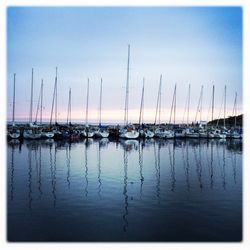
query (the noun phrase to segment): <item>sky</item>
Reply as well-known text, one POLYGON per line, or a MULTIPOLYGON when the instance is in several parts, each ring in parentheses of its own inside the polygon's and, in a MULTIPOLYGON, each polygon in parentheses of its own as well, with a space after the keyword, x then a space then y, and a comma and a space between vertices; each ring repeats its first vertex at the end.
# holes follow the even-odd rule
POLYGON ((56 67, 58 67, 58 119, 64 121, 67 117, 68 97, 69 87, 72 92, 72 121, 85 122, 87 79, 90 79, 89 100, 89 122, 98 123, 98 114, 101 77, 103 81, 102 116, 102 123, 118 123, 123 122, 126 85, 127 51, 130 43, 129 113, 129 121, 138 123, 143 77, 145 77, 144 122, 154 122, 160 74, 162 74, 161 121, 168 122, 175 83, 177 86, 177 108, 176 117, 178 122, 182 122, 189 84, 191 85, 190 106, 190 121, 194 121, 202 85, 204 85, 202 107, 202 120, 209 120, 211 116, 210 108, 212 93, 212 85, 215 84, 215 118, 219 117, 220 110, 223 100, 224 86, 227 85, 227 116, 232 115, 235 93, 237 92, 238 114, 242 112, 242 9, 237 7, 60 7, 8 7, 7 12, 7 119, 12 120, 13 73, 16 73, 16 121, 28 121, 30 105, 31 69, 34 68, 34 90, 33 117, 35 117, 41 81, 44 80, 43 120, 49 120, 51 110, 56 67))

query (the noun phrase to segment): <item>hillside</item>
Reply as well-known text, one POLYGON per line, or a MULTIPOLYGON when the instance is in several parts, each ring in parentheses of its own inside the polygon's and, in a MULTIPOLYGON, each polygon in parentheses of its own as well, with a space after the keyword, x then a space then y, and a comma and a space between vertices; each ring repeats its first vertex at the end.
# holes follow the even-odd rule
MULTIPOLYGON (((235 122, 235 116, 231 116, 225 119, 226 125, 226 127, 233 127, 235 122)), ((243 121, 243 114, 236 116, 236 125, 242 127, 243 121)), ((216 125, 218 120, 218 119, 216 119, 207 123, 209 124, 207 125, 216 125)), ((223 126, 224 121, 222 120, 224 119, 219 119, 219 125, 219 126, 223 126)))

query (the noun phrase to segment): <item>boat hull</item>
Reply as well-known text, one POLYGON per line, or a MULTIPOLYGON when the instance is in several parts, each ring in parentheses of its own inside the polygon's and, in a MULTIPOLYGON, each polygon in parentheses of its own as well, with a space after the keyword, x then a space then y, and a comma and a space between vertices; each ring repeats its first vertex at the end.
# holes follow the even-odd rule
POLYGON ((154 133, 151 131, 145 131, 144 136, 146 138, 153 138, 154 137, 154 133))
POLYGON ((124 139, 137 139, 139 136, 139 132, 135 131, 126 131, 128 132, 124 132, 120 134, 120 137, 124 139))
POLYGON ((105 131, 97 131, 95 132, 95 136, 96 136, 100 138, 107 138, 109 136, 109 132, 105 131))
POLYGON ((199 138, 200 137, 199 133, 187 133, 186 136, 188 138, 199 138))
POLYGON ((40 139, 42 135, 40 132, 36 132, 32 131, 33 132, 29 131, 24 131, 23 136, 24 139, 32 139, 30 140, 40 139))
POLYGON ((16 139, 20 138, 20 133, 16 132, 12 133, 11 132, 7 135, 12 139, 16 139))
POLYGON ((45 139, 49 139, 54 138, 54 134, 55 136, 54 132, 42 132, 42 137, 47 138, 45 139))

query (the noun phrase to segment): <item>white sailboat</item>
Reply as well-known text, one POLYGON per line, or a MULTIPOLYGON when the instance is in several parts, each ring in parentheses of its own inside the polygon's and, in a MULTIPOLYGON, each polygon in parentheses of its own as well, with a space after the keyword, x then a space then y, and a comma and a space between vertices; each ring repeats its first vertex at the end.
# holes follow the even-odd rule
POLYGON ((141 137, 146 138, 153 138, 154 136, 154 132, 150 130, 143 124, 144 110, 144 92, 145 78, 143 78, 143 85, 142 90, 141 103, 140 107, 139 122, 139 126, 140 130, 139 132, 141 137))
POLYGON ((100 92, 100 96, 99 111, 99 127, 97 131, 95 131, 95 136, 99 137, 100 138, 107 138, 109 135, 109 133, 106 128, 102 127, 101 123, 102 113, 101 114, 102 110, 102 77, 101 79, 100 92))
POLYGON ((230 138, 233 139, 241 139, 242 137, 238 130, 237 129, 237 91, 235 94, 235 98, 233 110, 233 115, 235 118, 234 126, 230 133, 230 138))
POLYGON ((220 115, 223 102, 224 104, 224 130, 225 128, 225 108, 226 92, 226 87, 225 85, 224 92, 222 102, 218 117, 216 126, 212 131, 213 135, 214 133, 214 138, 222 139, 226 139, 226 133, 222 133, 221 129, 219 129, 219 125, 220 115))
MULTIPOLYGON (((211 116, 211 121, 213 121, 214 109, 214 86, 213 84, 212 93, 212 101, 211 116)), ((209 128, 207 126, 207 130, 208 138, 210 139, 214 138, 213 127, 209 128)))
POLYGON ((202 126, 202 109, 203 93, 203 86, 202 84, 201 89, 199 101, 197 108, 195 120, 196 123, 197 120, 198 112, 200 113, 199 128, 198 133, 199 131, 199 137, 205 139, 209 138, 208 137, 208 134, 207 129, 204 128, 204 126, 202 126))
POLYGON ((83 131, 82 130, 80 134, 82 137, 91 138, 94 136, 94 132, 89 129, 88 120, 88 110, 89 94, 89 79, 88 77, 87 86, 87 98, 86 109, 85 124, 85 129, 83 131))
POLYGON ((57 139, 61 139, 63 138, 62 133, 59 128, 58 126, 57 119, 57 79, 58 81, 57 74, 57 66, 56 68, 56 73, 55 78, 54 89, 52 101, 51 115, 50 118, 50 132, 53 132, 54 134, 54 138, 57 139), (52 122, 53 114, 54 112, 54 117, 55 123, 53 128, 52 126, 52 122), (55 113, 54 110, 54 106, 55 108, 55 113))
POLYGON ((15 85, 16 75, 14 72, 14 80, 13 95, 13 105, 12 120, 12 126, 9 130, 8 132, 8 136, 12 139, 16 139, 20 138, 20 131, 15 125, 15 85))
POLYGON ((125 105, 124 122, 124 126, 121 130, 120 128, 119 134, 120 138, 129 139, 136 139, 139 137, 139 133, 134 127, 132 124, 128 124, 128 112, 129 94, 129 72, 130 54, 130 45, 128 45, 128 56, 127 69, 127 73, 126 90, 125 105))
POLYGON ((190 102, 190 98, 191 86, 189 83, 188 94, 188 101, 187 116, 187 127, 185 131, 186 137, 189 138, 199 138, 199 132, 194 130, 194 128, 189 125, 189 118, 190 102))
POLYGON ((24 129, 23 136, 24 139, 40 139, 41 137, 41 132, 39 126, 35 125, 37 124, 32 123, 33 104, 33 69, 32 67, 32 71, 31 88, 31 96, 30 107, 29 124, 29 128, 24 129))
MULTIPOLYGON (((43 78, 41 81, 41 86, 40 90, 39 99, 38 103, 36 116, 35 123, 35 124, 37 123, 37 119, 39 107, 39 103, 40 105, 40 125, 42 125, 42 116, 43 100, 43 78)), ((54 137, 54 133, 51 129, 45 128, 43 128, 41 132, 42 138, 48 139, 52 139, 54 137)))
MULTIPOLYGON (((176 90, 177 84, 175 84, 175 86, 173 96, 171 107, 170 117, 169 122, 169 126, 171 126, 171 123, 173 110, 174 108, 174 115, 173 122, 173 126, 175 126, 175 122, 176 110, 176 90)), ((175 137, 175 132, 169 128, 164 132, 165 134, 165 138, 167 139, 171 139, 175 137)))
POLYGON ((161 124, 161 96, 162 80, 162 75, 160 75, 160 79, 158 92, 156 108, 156 111, 154 124, 156 125, 155 130, 154 133, 155 137, 160 138, 165 138, 166 134, 165 135, 165 130, 160 126, 161 124), (157 117, 158 119, 158 125, 155 124, 157 123, 157 117))

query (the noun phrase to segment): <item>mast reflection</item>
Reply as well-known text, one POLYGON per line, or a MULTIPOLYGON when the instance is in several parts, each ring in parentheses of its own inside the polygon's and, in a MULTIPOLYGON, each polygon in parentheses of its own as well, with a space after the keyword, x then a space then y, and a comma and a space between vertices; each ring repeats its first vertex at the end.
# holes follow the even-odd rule
POLYGON ((55 146, 54 157, 54 162, 52 159, 53 155, 52 154, 52 145, 49 145, 50 157, 50 163, 51 179, 52 192, 53 200, 53 206, 56 207, 56 197, 57 199, 56 194, 56 148, 55 146))
POLYGON ((187 190, 189 193, 190 189, 189 173, 189 162, 188 147, 186 144, 187 143, 183 143, 181 148, 182 150, 182 155, 183 165, 186 181, 187 190), (185 155, 185 149, 186 151, 186 158, 185 155))
POLYGON ((213 189, 213 184, 214 180, 213 179, 214 173, 214 169, 212 168, 214 168, 213 164, 214 164, 213 160, 214 162, 213 155, 213 142, 212 139, 208 145, 207 144, 208 150, 206 150, 206 156, 209 170, 210 180, 210 188, 213 189), (210 147, 210 160, 208 155, 209 151, 209 145, 210 147))
POLYGON ((143 145, 141 142, 139 145, 139 161, 140 177, 140 198, 142 198, 142 189, 144 180, 143 171, 143 145))
POLYGON ((15 172, 14 163, 14 147, 12 144, 11 157, 11 165, 10 169, 11 167, 10 182, 10 194, 11 202, 14 198, 14 170, 15 172))
POLYGON ((128 227, 128 218, 127 220, 128 212, 128 197, 127 184, 128 176, 127 178, 128 164, 128 151, 126 150, 124 150, 124 156, 123 154, 124 162, 124 186, 123 190, 124 202, 124 212, 122 218, 123 216, 123 231, 126 232, 128 227))
POLYGON ((224 149, 225 149, 224 145, 221 146, 223 146, 222 157, 222 164, 221 161, 221 156, 219 150, 219 145, 215 145, 217 146, 216 150, 217 154, 217 159, 220 170, 220 174, 222 179, 222 186, 225 191, 226 187, 226 183, 225 176, 226 178, 225 174, 226 176, 225 171, 225 153, 224 149))
POLYGON ((70 169, 71 153, 71 143, 69 143, 69 144, 66 148, 66 157, 67 173, 67 184, 69 190, 70 188, 70 169))
POLYGON ((232 166, 233 170, 233 177, 235 185, 237 182, 236 168, 237 164, 236 166, 237 163, 236 158, 236 152, 235 152, 232 150, 230 155, 231 157, 232 166))
POLYGON ((88 156, 87 151, 92 139, 86 139, 85 144, 85 183, 86 181, 84 192, 85 190, 85 197, 89 196, 88 195, 88 156))
POLYGON ((176 181, 175 174, 175 154, 174 143, 172 147, 172 152, 171 154, 170 143, 168 147, 169 153, 170 166, 171 176, 171 191, 174 192, 175 190, 175 185, 176 181))
POLYGON ((101 139, 98 144, 98 162, 97 160, 98 164, 98 195, 100 199, 101 197, 101 188, 102 184, 101 173, 101 146, 102 144, 101 139))
POLYGON ((32 167, 31 152, 31 148, 28 148, 28 206, 30 210, 32 207, 32 199, 33 201, 32 194, 32 167))
POLYGON ((196 172, 198 177, 199 187, 201 189, 203 188, 202 179, 202 172, 201 157, 201 148, 200 144, 198 145, 199 149, 199 156, 197 155, 196 146, 193 147, 194 156, 196 165, 196 172))
POLYGON ((156 184, 156 195, 158 202, 159 205, 160 201, 160 145, 158 142, 158 149, 156 153, 156 147, 154 143, 154 148, 155 164, 155 168, 156 184))
POLYGON ((39 161, 38 176, 38 189, 40 196, 39 198, 41 198, 42 194, 43 194, 42 189, 42 183, 41 179, 42 175, 41 164, 42 166, 42 153, 41 155, 42 147, 40 143, 39 152, 39 161))

